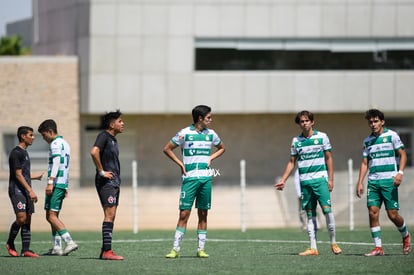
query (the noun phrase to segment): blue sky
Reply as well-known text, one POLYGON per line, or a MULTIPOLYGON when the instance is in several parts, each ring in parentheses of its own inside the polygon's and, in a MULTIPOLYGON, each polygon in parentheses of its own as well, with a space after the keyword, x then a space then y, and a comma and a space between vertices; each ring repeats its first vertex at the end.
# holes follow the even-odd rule
POLYGON ((32 14, 32 0, 0 0, 0 37, 6 35, 6 23, 17 21, 23 19, 30 18, 32 14))

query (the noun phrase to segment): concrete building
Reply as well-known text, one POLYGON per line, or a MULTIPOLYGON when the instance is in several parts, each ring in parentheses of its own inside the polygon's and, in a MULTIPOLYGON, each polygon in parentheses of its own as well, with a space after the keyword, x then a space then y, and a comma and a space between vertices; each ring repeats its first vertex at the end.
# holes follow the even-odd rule
MULTIPOLYGON (((372 107, 381 108, 386 114, 390 127, 398 128, 404 134, 410 155, 412 155, 414 109, 409 99, 414 82, 413 69, 349 69, 345 66, 340 69, 252 69, 246 68, 222 69, 196 69, 202 58, 202 49, 219 50, 203 58, 208 59, 224 50, 256 50, 302 51, 305 55, 317 51, 334 51, 366 53, 381 57, 387 49, 414 50, 414 1, 360 0, 353 1, 333 0, 296 1, 278 0, 247 1, 243 0, 223 1, 219 0, 95 1, 78 0, 64 1, 38 0, 33 2, 34 18, 33 53, 40 55, 78 55, 80 62, 80 101, 83 159, 88 159, 88 149, 96 132, 87 130, 98 124, 99 115, 112 109, 120 109, 126 114, 127 132, 120 137, 123 147, 124 172, 130 174, 130 161, 138 158, 141 182, 145 185, 163 184, 176 181, 177 169, 166 161, 161 152, 162 145, 181 127, 191 122, 190 111, 195 104, 211 104, 215 117, 214 126, 227 142, 229 151, 222 162, 218 161, 224 182, 238 183, 238 160, 247 159, 251 180, 258 183, 267 183, 280 173, 287 158, 290 139, 299 130, 292 122, 295 113, 303 109, 312 110, 316 115, 317 128, 330 134, 335 150, 336 168, 344 171, 348 158, 359 159, 361 139, 369 132, 362 115, 365 110, 372 107)), ((83 178, 90 178, 91 162, 81 164, 83 178)))
POLYGON ((247 160, 247 184, 252 185, 272 185, 275 177, 281 174, 288 158, 291 138, 300 131, 293 121, 296 112, 305 109, 315 112, 316 128, 329 134, 334 148, 335 167, 339 180, 345 184, 349 158, 354 160, 354 169, 358 169, 362 139, 370 133, 363 116, 365 110, 375 106, 385 112, 388 126, 399 131, 405 142, 412 166, 414 135, 414 109, 411 98, 414 76, 412 53, 414 48, 414 0, 256 0, 64 0, 33 0, 33 43, 32 50, 34 55, 75 55, 79 57, 80 120, 80 180, 83 187, 93 183, 93 166, 89 156, 89 150, 97 133, 100 115, 107 111, 119 109, 125 114, 126 132, 119 136, 124 180, 128 185, 131 178, 131 160, 138 160, 139 184, 144 186, 179 185, 179 171, 162 153, 162 147, 179 129, 191 123, 190 111, 196 104, 207 104, 213 107, 213 128, 219 132, 227 147, 227 153, 213 165, 221 171, 217 184, 234 186, 240 182, 239 160, 247 160))

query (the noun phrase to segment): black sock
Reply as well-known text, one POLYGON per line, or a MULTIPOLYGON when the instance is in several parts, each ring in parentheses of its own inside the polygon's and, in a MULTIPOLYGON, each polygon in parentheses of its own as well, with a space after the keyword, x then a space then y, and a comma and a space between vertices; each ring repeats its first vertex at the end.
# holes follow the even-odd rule
POLYGON ((30 247, 31 235, 30 224, 25 224, 21 226, 21 231, 22 247, 22 251, 28 251, 30 247))
POLYGON ((112 246, 112 239, 113 225, 115 225, 111 222, 103 222, 102 227, 102 242, 103 240, 102 246, 102 250, 105 251, 111 250, 112 246))
POLYGON ((7 242, 8 245, 14 250, 15 250, 15 247, 14 242, 21 227, 21 226, 14 222, 11 226, 10 228, 9 235, 7 242))

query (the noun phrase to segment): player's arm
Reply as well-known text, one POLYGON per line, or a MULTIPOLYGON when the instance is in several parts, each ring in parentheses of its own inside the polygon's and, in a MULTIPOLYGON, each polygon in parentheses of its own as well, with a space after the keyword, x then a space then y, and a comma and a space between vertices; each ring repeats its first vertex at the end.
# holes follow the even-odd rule
POLYGON ((112 176, 112 171, 104 171, 102 163, 100 157, 100 148, 97 146, 93 146, 91 149, 90 154, 94 164, 100 176, 111 179, 113 175, 112 176))
POLYGON ((31 173, 31 179, 34 180, 42 180, 44 173, 45 172, 41 172, 39 173, 31 173))
POLYGON ((362 198, 361 197, 364 192, 364 189, 363 182, 366 175, 368 171, 368 161, 366 157, 364 157, 361 163, 359 173, 358 182, 356 188, 356 194, 358 198, 362 198))
POLYGON ((179 166, 183 175, 186 175, 185 167, 183 163, 176 155, 173 151, 173 150, 178 147, 170 140, 164 147, 163 150, 164 154, 179 166))
POLYGON ((53 191, 54 183, 58 173, 60 162, 60 157, 61 156, 57 155, 53 157, 52 161, 52 165, 50 174, 47 185, 45 191, 46 195, 51 195, 53 191))
POLYGON ((221 156, 225 151, 225 146, 223 142, 221 142, 217 147, 216 145, 217 150, 210 156, 210 159, 208 165, 210 166, 212 161, 217 158, 221 156))
POLYGON ((32 201, 37 202, 38 198, 36 193, 35 193, 31 187, 27 182, 22 173, 22 169, 16 169, 15 171, 17 180, 18 180, 23 187, 29 192, 29 195, 32 201))
POLYGON ((283 189, 285 186, 287 180, 293 170, 295 166, 296 158, 295 156, 291 156, 288 162, 280 180, 275 184, 274 183, 274 187, 278 190, 283 190, 283 189))
POLYGON ((407 160, 407 156, 406 152, 404 148, 401 148, 397 150, 397 153, 399 157, 399 169, 398 173, 394 176, 394 184, 395 186, 399 186, 401 184, 403 177, 403 172, 406 166, 407 160))
POLYGON ((328 185, 329 191, 332 191, 334 186, 334 173, 333 160, 331 151, 325 151, 324 153, 326 165, 327 166, 328 178, 328 185))

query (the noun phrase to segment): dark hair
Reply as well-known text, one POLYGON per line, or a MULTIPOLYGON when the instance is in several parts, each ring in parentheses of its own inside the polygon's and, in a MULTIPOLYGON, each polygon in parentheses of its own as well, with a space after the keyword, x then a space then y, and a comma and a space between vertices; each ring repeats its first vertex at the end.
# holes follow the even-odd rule
POLYGON ((385 118, 384 113, 377 109, 370 109, 365 112, 365 119, 367 120, 371 120, 369 119, 374 118, 378 117, 381 120, 385 120, 385 118))
POLYGON ((19 142, 23 141, 24 140, 20 137, 23 135, 27 135, 26 134, 31 131, 32 132, 33 132, 33 128, 32 128, 28 126, 20 126, 17 131, 17 135, 19 142))
POLYGON ((121 110, 117 110, 113 112, 109 112, 102 116, 101 121, 101 127, 106 130, 110 128, 110 123, 115 120, 119 118, 122 114, 120 111, 121 110))
POLYGON ((198 105, 192 109, 192 115, 194 124, 195 123, 197 123, 200 116, 204 119, 204 118, 207 114, 211 112, 211 107, 204 105, 198 105))
POLYGON ((57 126, 56 122, 52 119, 48 119, 44 121, 39 125, 38 130, 39 133, 48 132, 46 131, 52 130, 53 133, 57 133, 57 126))
POLYGON ((297 114, 295 118, 295 122, 296 124, 300 124, 300 117, 302 116, 306 116, 310 119, 309 120, 313 122, 314 121, 314 117, 313 113, 309 111, 304 110, 302 111, 297 113, 297 114))

